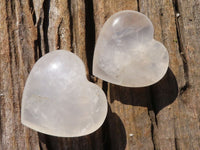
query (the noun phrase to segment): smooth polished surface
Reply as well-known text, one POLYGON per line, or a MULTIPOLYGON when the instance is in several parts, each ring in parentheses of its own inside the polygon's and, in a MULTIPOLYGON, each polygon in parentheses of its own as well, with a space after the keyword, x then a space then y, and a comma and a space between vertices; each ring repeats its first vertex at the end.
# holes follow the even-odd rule
POLYGON ((90 82, 86 79, 85 67, 81 59, 74 54, 68 51, 64 50, 56 50, 58 51, 53 51, 45 55, 40 59, 36 63, 31 71, 26 83, 23 95, 22 102, 22 111, 21 120, 24 125, 29 127, 35 130, 43 133, 52 135, 56 136, 69 137, 74 137, 86 135, 92 133, 100 127, 104 121, 107 113, 107 102, 106 97, 101 88, 94 84, 90 82))
POLYGON ((151 22, 146 16, 141 13, 135 11, 127 10, 116 13, 107 20, 102 29, 96 44, 94 55, 93 66, 93 74, 98 77, 108 82, 119 85, 123 86, 132 87, 142 87, 151 85, 159 81, 165 74, 167 70, 169 62, 169 56, 167 51, 165 47, 159 42, 153 39, 153 35, 154 31, 153 26, 151 22))

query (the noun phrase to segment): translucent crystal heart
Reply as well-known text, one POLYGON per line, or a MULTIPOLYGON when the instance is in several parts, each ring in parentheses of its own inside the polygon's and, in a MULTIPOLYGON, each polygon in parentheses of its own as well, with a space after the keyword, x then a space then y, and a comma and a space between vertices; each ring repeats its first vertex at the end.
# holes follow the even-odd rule
POLYGON ((94 55, 93 66, 93 74, 98 77, 106 81, 116 84, 129 87, 141 87, 148 86, 155 83, 161 79, 165 74, 167 70, 169 62, 169 58, 168 53, 165 47, 159 42, 153 39, 153 34, 154 30, 151 21, 144 15, 140 13, 135 11, 130 11, 128 10, 119 12, 113 15, 107 20, 102 29, 96 44, 94 55))
POLYGON ((26 82, 25 88, 23 93, 22 104, 22 113, 21 120, 23 124, 37 131, 48 134, 56 136, 69 137, 74 137, 86 135, 96 130, 101 126, 105 119, 107 112, 107 101, 105 95, 101 89, 96 85, 90 82, 86 79, 85 68, 83 62, 74 54, 68 51, 62 50, 57 50, 47 54, 37 61, 30 73, 30 74, 26 82))

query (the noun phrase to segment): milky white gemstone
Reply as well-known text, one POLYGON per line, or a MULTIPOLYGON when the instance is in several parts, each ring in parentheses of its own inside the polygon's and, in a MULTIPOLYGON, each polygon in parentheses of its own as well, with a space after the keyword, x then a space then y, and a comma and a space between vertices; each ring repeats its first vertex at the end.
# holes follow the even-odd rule
POLYGON ((168 68, 169 60, 168 52, 164 46, 159 42, 153 39, 153 35, 154 31, 153 26, 151 22, 146 16, 141 13, 134 11, 127 10, 119 12, 113 15, 107 20, 102 29, 96 44, 94 55, 93 66, 93 74, 98 77, 106 81, 119 85, 130 87, 141 87, 148 86, 157 82, 164 76, 168 68))
POLYGON ((25 88, 23 93, 22 104, 22 111, 21 120, 24 125, 33 129, 40 132, 56 136, 69 137, 74 137, 86 135, 92 133, 100 127, 104 121, 107 113, 107 102, 106 97, 102 90, 96 85, 90 82, 86 78, 86 74, 84 65, 80 58, 74 54, 68 51, 64 50, 56 50, 58 51, 53 51, 45 55, 40 59, 36 63, 30 73, 26 82, 25 88))

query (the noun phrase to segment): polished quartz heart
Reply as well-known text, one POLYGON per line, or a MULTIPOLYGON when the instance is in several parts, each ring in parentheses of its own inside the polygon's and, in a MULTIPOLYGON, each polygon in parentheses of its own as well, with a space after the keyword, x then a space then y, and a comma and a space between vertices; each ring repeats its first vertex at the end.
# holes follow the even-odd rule
POLYGON ((106 97, 102 90, 96 85, 90 82, 86 78, 86 74, 84 65, 80 58, 74 54, 68 51, 64 50, 58 50, 49 53, 45 55, 40 59, 36 63, 30 73, 26 82, 22 100, 22 109, 21 120, 24 125, 33 129, 37 131, 51 135, 65 137, 74 137, 86 135, 92 133, 100 127, 104 121, 107 113, 107 102, 106 97))
POLYGON ((106 81, 119 85, 130 87, 141 87, 148 86, 157 82, 164 76, 168 68, 169 60, 168 52, 164 46, 159 42, 153 39, 153 35, 154 31, 153 26, 151 22, 146 16, 141 13, 134 11, 127 10, 119 12, 113 15, 107 20, 102 29, 96 44, 94 55, 93 66, 93 74, 98 77, 106 81))

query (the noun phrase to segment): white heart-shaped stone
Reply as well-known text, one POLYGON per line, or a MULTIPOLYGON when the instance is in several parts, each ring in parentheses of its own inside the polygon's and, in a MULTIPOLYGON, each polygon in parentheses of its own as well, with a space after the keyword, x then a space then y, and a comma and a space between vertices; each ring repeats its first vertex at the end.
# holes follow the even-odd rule
POLYGON ((119 85, 130 87, 141 87, 148 86, 157 82, 164 76, 168 68, 169 60, 169 56, 167 51, 165 47, 159 42, 153 39, 153 35, 154 31, 153 26, 151 22, 146 16, 141 13, 135 11, 127 10, 116 13, 111 16, 105 23, 101 31, 98 39, 96 45, 94 54, 93 65, 93 74, 98 77, 106 81, 119 85))
POLYGON ((86 135, 91 133, 97 130, 101 126, 105 119, 107 112, 107 102, 106 97, 103 91, 96 85, 90 82, 86 78, 86 74, 84 65, 80 58, 74 54, 68 51, 64 50, 56 50, 58 51, 53 51, 45 55, 40 59, 36 63, 30 73, 26 82, 22 100, 22 109, 21 120, 24 125, 33 129, 37 131, 51 135, 65 137, 76 137, 86 135))

